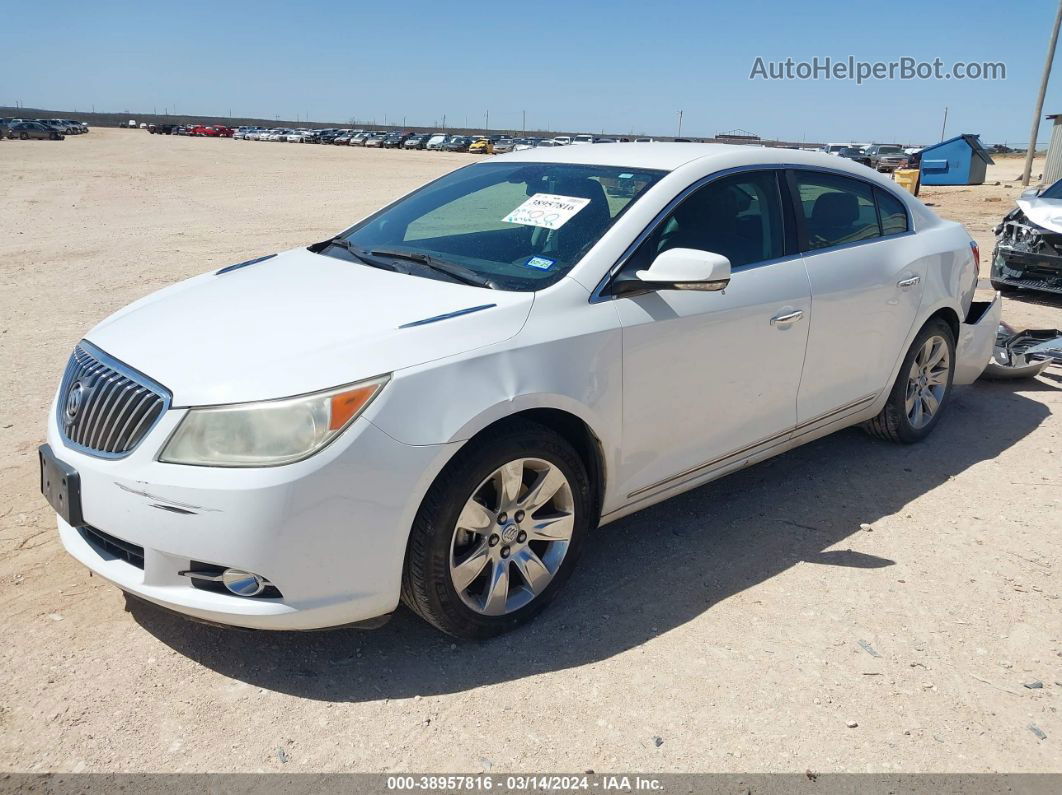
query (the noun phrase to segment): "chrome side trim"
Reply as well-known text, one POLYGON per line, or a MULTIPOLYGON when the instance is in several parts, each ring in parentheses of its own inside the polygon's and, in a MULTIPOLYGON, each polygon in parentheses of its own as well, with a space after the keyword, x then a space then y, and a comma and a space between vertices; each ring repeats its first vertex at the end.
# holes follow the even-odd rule
POLYGON ((707 470, 755 449, 788 438, 793 430, 789 429, 781 433, 760 440, 744 447, 698 465, 691 467, 665 479, 633 491, 627 495, 628 500, 638 496, 673 484, 677 481, 699 474, 706 474, 705 470, 707 470))
POLYGON ((487 304, 467 308, 402 324, 397 328, 404 329, 429 324, 461 316, 496 307, 496 304, 487 304))
POLYGON ((651 492, 682 484, 675 481, 689 481, 708 474, 713 470, 727 465, 731 460, 753 452, 765 452, 785 442, 814 430, 813 426, 830 421, 838 421, 866 406, 874 400, 879 393, 874 393, 808 420, 787 431, 765 438, 746 446, 685 470, 662 480, 636 490, 627 495, 627 499, 631 500, 651 492), (762 447, 766 449, 756 450, 762 447))
POLYGON ((842 406, 824 413, 800 423, 794 428, 794 432, 798 432, 823 421, 836 417, 836 415, 844 413, 852 413, 870 403, 881 393, 871 393, 842 406))

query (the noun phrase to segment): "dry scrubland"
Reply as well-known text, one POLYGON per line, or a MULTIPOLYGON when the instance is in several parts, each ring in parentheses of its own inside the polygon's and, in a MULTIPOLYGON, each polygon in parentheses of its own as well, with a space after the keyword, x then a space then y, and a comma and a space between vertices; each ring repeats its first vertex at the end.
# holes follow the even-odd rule
MULTIPOLYGON (((1056 376, 1012 384, 979 384, 956 391, 949 416, 927 444, 899 448, 848 430, 614 524, 593 538, 565 596, 533 626, 489 644, 454 644, 401 610, 386 628, 370 633, 255 634, 200 626, 143 606, 126 612, 121 594, 65 555, 37 486, 36 453, 48 404, 70 350, 83 331, 114 309, 164 284, 241 259, 321 239, 406 189, 470 160, 471 156, 151 136, 141 131, 99 130, 61 143, 0 141, 0 764, 0 769, 24 771, 484 770, 803 771, 1062 771, 1062 641, 1061 380, 1056 376)), ((968 222, 987 258, 993 225, 1016 196, 1021 160, 1006 159, 989 173, 999 186, 926 190, 941 214, 968 222)), ((1005 318, 1020 325, 1062 325, 1059 300, 1006 301, 1005 318)))

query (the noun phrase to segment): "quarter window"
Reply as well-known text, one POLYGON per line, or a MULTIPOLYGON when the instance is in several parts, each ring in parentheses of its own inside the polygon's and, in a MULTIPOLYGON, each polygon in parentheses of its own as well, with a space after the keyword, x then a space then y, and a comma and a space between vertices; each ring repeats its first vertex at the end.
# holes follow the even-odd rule
POLYGON ((797 171, 795 175, 799 199, 808 234, 808 249, 817 249, 881 237, 872 186, 861 181, 831 174, 797 171))
POLYGON ((902 233, 908 231, 908 221, 905 207, 900 201, 886 191, 875 189, 875 194, 877 198, 881 224, 883 234, 887 236, 902 233))

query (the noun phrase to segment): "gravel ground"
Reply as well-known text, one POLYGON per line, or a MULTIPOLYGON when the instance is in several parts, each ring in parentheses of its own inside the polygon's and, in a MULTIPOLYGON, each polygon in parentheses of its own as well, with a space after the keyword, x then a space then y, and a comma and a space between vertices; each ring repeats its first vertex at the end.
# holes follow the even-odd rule
MULTIPOLYGON (((211 628, 134 603, 66 556, 56 537, 53 516, 38 493, 36 453, 48 404, 70 350, 83 331, 110 312, 157 287, 240 259, 322 239, 407 189, 470 160, 471 156, 150 136, 144 131, 99 130, 62 142, 0 142, 0 710, 0 769, 12 771, 602 771, 1062 771, 1062 669, 1060 400, 1062 381, 1056 374, 1021 383, 982 383, 956 390, 949 415, 929 441, 915 447, 896 447, 847 430, 613 524, 593 537, 566 593, 532 626, 491 643, 456 645, 402 611, 382 630, 271 634, 211 628)), ((969 222, 987 261, 991 226, 1012 204, 1021 161, 1007 159, 991 170, 986 187, 929 190, 922 196, 946 216, 969 222)), ((1018 325, 1062 326, 1059 299, 1006 300, 1005 319, 1018 325)))

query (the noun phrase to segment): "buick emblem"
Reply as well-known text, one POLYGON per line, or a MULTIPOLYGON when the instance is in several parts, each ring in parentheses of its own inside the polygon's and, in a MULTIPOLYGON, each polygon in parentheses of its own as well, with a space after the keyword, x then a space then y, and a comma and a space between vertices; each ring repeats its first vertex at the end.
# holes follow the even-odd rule
POLYGON ((67 393, 64 413, 67 426, 73 423, 84 402, 86 395, 86 388, 81 381, 76 381, 70 388, 67 393))

